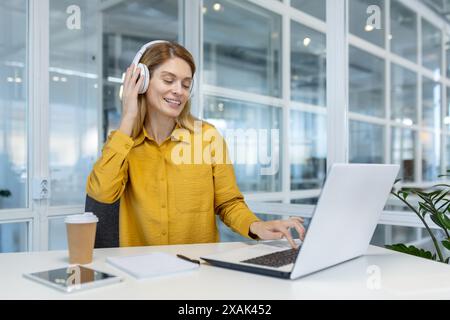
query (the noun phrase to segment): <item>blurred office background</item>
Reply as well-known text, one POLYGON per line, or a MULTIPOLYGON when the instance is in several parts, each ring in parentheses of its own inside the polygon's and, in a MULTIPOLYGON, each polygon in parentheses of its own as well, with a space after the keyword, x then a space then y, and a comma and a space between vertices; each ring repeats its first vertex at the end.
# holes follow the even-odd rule
MULTIPOLYGON (((84 211, 86 179, 109 132, 117 128, 121 115, 121 104, 118 95, 122 75, 143 43, 158 39, 174 40, 184 45, 194 54, 198 68, 193 114, 214 123, 222 133, 229 129, 280 129, 280 139, 277 175, 260 175, 261 166, 254 164, 237 164, 235 168, 239 186, 256 213, 264 219, 280 218, 292 214, 309 217, 319 195, 329 162, 400 163, 402 184, 409 186, 428 186, 438 181, 438 176, 450 168, 450 19, 450 0, 121 0, 1 0, 0 5, 0 121, 0 252, 62 249, 66 247, 64 216, 84 211), (49 178, 49 198, 40 195, 42 178, 49 178), (332 93, 343 89, 345 99, 336 102, 332 93), (349 21, 332 25, 345 10, 349 21), (335 30, 345 30, 341 43, 328 41, 341 34, 335 30), (330 146, 326 141, 335 136, 346 137, 330 146), (334 122, 342 120, 340 113, 345 115, 345 125, 335 127, 334 122), (371 17, 378 18, 379 25, 367 24, 371 17), (332 74, 336 66, 342 66, 343 74, 332 74), (345 154, 345 159, 337 157, 330 150, 345 154), (327 102, 332 101, 338 110, 330 110, 327 102)), ((372 240, 375 246, 400 242, 427 244, 428 238, 413 214, 390 198, 372 240)), ((243 239, 219 222, 223 242, 243 239)), ((251 143, 246 145, 247 154, 256 154, 256 146, 251 143)))

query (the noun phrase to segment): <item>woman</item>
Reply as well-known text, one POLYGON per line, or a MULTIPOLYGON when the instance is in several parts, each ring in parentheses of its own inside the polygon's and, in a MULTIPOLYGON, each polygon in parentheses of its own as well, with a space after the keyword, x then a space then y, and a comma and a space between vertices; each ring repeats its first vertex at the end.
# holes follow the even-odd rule
POLYGON ((219 215, 222 221, 236 232, 250 239, 280 239, 286 236, 292 247, 296 247, 289 230, 294 227, 303 239, 305 232, 302 218, 291 218, 287 220, 261 221, 248 208, 237 186, 232 165, 221 157, 227 158, 225 145, 224 154, 216 155, 213 146, 224 141, 216 129, 211 125, 194 118, 190 113, 190 92, 196 67, 191 54, 182 46, 174 42, 158 41, 141 52, 140 63, 147 65, 150 74, 148 88, 143 94, 139 94, 145 80, 140 69, 133 64, 126 71, 123 88, 123 111, 120 127, 110 135, 103 149, 101 158, 96 163, 87 181, 87 194, 102 203, 113 203, 120 198, 120 246, 136 246, 218 242, 219 235, 215 220, 215 214, 219 215), (201 147, 201 153, 207 161, 179 161, 198 153, 197 147, 201 147), (203 132, 209 132, 207 140, 201 137, 203 132))

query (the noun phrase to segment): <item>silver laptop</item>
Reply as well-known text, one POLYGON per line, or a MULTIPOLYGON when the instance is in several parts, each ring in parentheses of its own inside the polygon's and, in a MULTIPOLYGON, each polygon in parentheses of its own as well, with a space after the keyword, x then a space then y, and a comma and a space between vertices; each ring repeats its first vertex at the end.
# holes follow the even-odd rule
POLYGON ((360 256, 365 254, 399 170, 399 165, 367 164, 334 164, 327 177, 304 240, 300 245, 299 249, 292 249, 287 241, 266 241, 233 250, 200 257, 212 265, 243 271, 290 279, 295 279, 360 256))

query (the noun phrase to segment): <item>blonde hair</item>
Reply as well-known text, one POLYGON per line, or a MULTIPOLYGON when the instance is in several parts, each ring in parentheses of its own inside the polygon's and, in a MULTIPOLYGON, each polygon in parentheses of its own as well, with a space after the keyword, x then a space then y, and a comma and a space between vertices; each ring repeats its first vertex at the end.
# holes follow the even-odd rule
MULTIPOLYGON (((151 75, 156 68, 168 60, 177 57, 182 59, 187 62, 191 69, 193 78, 196 70, 194 59, 187 49, 175 42, 165 42, 163 43, 158 43, 148 48, 142 57, 140 63, 147 65, 151 75)), ((139 113, 132 131, 132 138, 135 139, 141 134, 146 116, 147 112, 147 103, 145 94, 138 95, 138 103, 139 113)), ((175 121, 182 127, 189 130, 192 132, 194 129, 194 121, 199 120, 191 114, 191 100, 189 99, 186 103, 182 111, 175 121)))

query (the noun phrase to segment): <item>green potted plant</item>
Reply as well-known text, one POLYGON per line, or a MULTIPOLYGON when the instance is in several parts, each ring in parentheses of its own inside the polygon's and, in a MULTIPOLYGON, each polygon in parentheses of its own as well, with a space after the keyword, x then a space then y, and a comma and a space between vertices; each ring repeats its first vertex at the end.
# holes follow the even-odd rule
MULTIPOLYGON (((450 257, 445 257, 441 249, 450 250, 450 219, 448 215, 450 214, 450 185, 445 183, 435 184, 430 189, 408 188, 402 188, 398 191, 392 190, 391 194, 398 199, 416 214, 423 224, 431 238, 435 249, 434 253, 411 245, 407 246, 404 244, 385 245, 386 248, 401 252, 445 263, 449 263, 450 257), (443 231, 445 238, 439 241, 429 226, 426 220, 427 214, 433 223, 443 231), (420 199, 416 207, 407 199, 411 195, 416 195, 420 199), (439 242, 442 244, 442 249, 439 242)), ((442 175, 438 177, 446 177, 450 176, 450 170, 448 170, 446 175, 442 175)))

